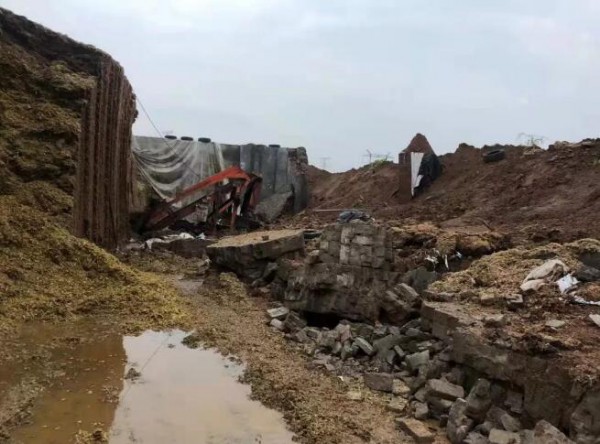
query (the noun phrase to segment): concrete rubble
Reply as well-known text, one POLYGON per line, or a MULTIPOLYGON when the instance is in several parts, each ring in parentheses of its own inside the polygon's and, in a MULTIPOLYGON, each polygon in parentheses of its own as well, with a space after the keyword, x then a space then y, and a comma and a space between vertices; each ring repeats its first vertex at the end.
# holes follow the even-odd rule
POLYGON ((229 269, 244 277, 252 279, 261 279, 269 270, 269 266, 279 259, 287 255, 292 256, 296 253, 303 253, 304 247, 303 230, 280 230, 278 231, 265 231, 248 234, 226 237, 207 247, 207 254, 214 263, 229 269))
MULTIPOLYGON (((552 424, 558 436, 566 437, 560 430, 568 431, 574 442, 591 443, 600 436, 594 421, 600 417, 600 403, 596 404, 598 391, 585 391, 558 363, 521 348, 523 344, 514 349, 488 341, 487 332, 510 331, 518 326, 516 316, 531 299, 537 290, 519 288, 523 281, 515 280, 509 297, 488 293, 486 297, 473 294, 456 296, 454 290, 443 294, 444 280, 429 284, 419 292, 402 280, 407 273, 400 273, 393 259, 396 252, 388 230, 371 223, 360 222, 326 227, 303 261, 284 259, 278 261, 277 275, 271 285, 272 295, 289 309, 293 327, 286 328, 288 338, 296 343, 317 363, 326 363, 325 369, 333 374, 354 379, 369 389, 388 397, 387 409, 401 416, 400 427, 419 442, 431 442, 427 427, 419 421, 436 419, 451 443, 535 443, 536 433, 548 440, 551 432, 545 424, 552 424), (324 316, 330 326, 310 324, 312 314, 324 316), (308 326, 299 321, 305 313, 309 321, 308 326)), ((579 248, 600 248, 600 243, 573 244, 564 260, 550 260, 528 270, 522 270, 524 282, 540 281, 559 296, 559 288, 552 284, 577 266, 575 256, 579 248)), ((558 318, 547 317, 540 325, 540 332, 565 333, 576 321, 564 314, 558 318)))

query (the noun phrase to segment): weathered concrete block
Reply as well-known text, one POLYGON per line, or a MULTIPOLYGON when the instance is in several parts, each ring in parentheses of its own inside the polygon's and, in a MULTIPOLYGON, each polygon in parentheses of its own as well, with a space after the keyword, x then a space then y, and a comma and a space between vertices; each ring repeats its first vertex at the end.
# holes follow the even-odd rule
POLYGON ((533 420, 544 419, 554 424, 564 423, 564 415, 573 410, 578 400, 573 379, 569 376, 568 371, 555 362, 501 348, 488 344, 484 338, 474 329, 458 329, 454 332, 452 357, 457 363, 469 366, 490 378, 510 382, 524 390, 524 410, 533 420))
POLYGON ((482 378, 477 380, 466 399, 467 405, 466 414, 470 417, 475 419, 481 421, 485 418, 486 414, 490 407, 492 402, 491 395, 491 383, 487 380, 482 378))
POLYGON ((421 314, 422 318, 431 328, 432 334, 439 339, 449 340, 453 333, 458 327, 471 325, 475 323, 475 319, 470 316, 459 304, 438 302, 423 301, 421 307, 421 314))
POLYGON ((430 431, 426 425, 422 422, 418 420, 410 418, 401 418, 397 420, 399 428, 415 440, 416 443, 423 444, 431 443, 434 441, 435 437, 434 433, 430 431))
POLYGON ((289 312, 289 309, 286 307, 275 307, 277 308, 268 309, 267 312, 270 318, 279 319, 285 318, 289 312))
POLYGON ((276 231, 265 231, 227 237, 207 247, 207 253, 213 262, 229 269, 240 275, 253 279, 257 279, 261 277, 266 266, 271 262, 289 253, 296 252, 303 252, 304 248, 303 230, 278 230, 276 231))
POLYGON ((426 365, 430 359, 430 355, 428 350, 419 352, 406 356, 405 359, 409 369, 414 371, 420 367, 426 365))
MULTIPOLYGON (((428 389, 431 396, 438 397, 443 399, 454 400, 464 397, 464 391, 463 387, 453 384, 441 379, 430 379, 426 384, 428 389)), ((466 400, 465 405, 466 407, 466 400)))
POLYGON ((353 345, 357 347, 365 353, 366 355, 371 356, 375 353, 375 351, 372 345, 365 339, 361 337, 357 337, 359 338, 356 338, 353 345))
POLYGON ((369 372, 363 374, 363 378, 365 385, 373 390, 385 392, 392 392, 393 384, 394 379, 392 374, 386 373, 367 373, 369 372))
POLYGON ((463 399, 457 399, 450 409, 446 431, 449 439, 453 444, 461 444, 463 441, 474 426, 474 421, 470 418, 466 416, 467 402, 463 399))
MULTIPOLYGON (((574 444, 573 441, 568 438, 561 432, 551 424, 546 421, 542 420, 537 423, 534 429, 533 444, 574 444)), ((584 442, 597 443, 599 439, 595 439, 592 441, 577 441, 582 443, 584 442)))
POLYGON ((521 444, 521 439, 519 434, 499 429, 492 429, 488 437, 490 444, 521 444))
POLYGON ((588 444, 600 442, 600 388, 596 388, 586 392, 586 393, 571 415, 570 420, 570 432, 572 438, 578 443, 583 443, 588 444))

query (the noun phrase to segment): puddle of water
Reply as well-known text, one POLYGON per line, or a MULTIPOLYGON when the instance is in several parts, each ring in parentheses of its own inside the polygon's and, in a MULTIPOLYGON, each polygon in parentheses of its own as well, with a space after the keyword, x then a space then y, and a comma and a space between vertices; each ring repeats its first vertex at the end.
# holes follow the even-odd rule
POLYGON ((242 367, 212 350, 187 348, 180 342, 187 334, 178 330, 170 332, 146 332, 137 337, 108 335, 72 349, 68 357, 63 355, 65 376, 47 390, 35 404, 31 423, 16 429, 11 437, 17 442, 55 444, 72 442, 78 430, 93 431, 97 426, 108 432, 110 444, 141 443, 148 444, 181 443, 231 444, 244 443, 280 444, 291 443, 293 435, 285 427, 282 415, 249 398, 251 388, 238 382, 242 367), (122 379, 132 367, 142 374, 136 379, 122 379))

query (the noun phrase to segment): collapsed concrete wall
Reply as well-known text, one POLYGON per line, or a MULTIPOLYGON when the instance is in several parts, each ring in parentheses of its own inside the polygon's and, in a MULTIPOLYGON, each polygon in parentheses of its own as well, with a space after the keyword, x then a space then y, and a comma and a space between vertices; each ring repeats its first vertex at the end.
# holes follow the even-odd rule
POLYGON ((131 86, 126 78, 120 65, 103 52, 91 46, 82 44, 8 11, 0 8, 0 167, 4 194, 20 194, 22 199, 35 202, 45 210, 53 214, 60 214, 77 235, 84 236, 106 247, 113 247, 127 236, 128 200, 131 177, 130 147, 131 126, 135 117, 135 101, 131 86))
POLYGON ((285 313, 270 325, 287 333, 289 338, 300 343, 317 364, 338 375, 360 377, 368 388, 393 394, 388 409, 417 419, 438 419, 452 443, 473 442, 572 442, 555 427, 567 433, 574 442, 585 444, 598 442, 600 431, 600 388, 598 381, 598 289, 600 285, 600 242, 588 238, 567 245, 553 244, 532 248, 508 248, 507 239, 499 233, 447 233, 443 230, 433 231, 425 225, 387 228, 363 223, 326 226, 320 240, 311 245, 305 261, 281 259, 271 290, 284 306, 276 313, 285 313), (571 272, 579 280, 574 294, 563 293, 555 281, 571 272), (417 266, 427 262, 446 272, 440 275, 417 266), (536 289, 520 286, 524 279, 538 279, 536 289), (463 264, 462 271, 450 272, 454 261, 463 264), (314 313, 333 316, 313 317, 314 313))

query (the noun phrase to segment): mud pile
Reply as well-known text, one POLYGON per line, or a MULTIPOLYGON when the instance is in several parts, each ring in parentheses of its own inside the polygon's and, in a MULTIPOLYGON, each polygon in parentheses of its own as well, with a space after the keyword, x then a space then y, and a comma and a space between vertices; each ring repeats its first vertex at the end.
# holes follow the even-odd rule
MULTIPOLYGON (((371 211, 394 205, 398 202, 394 195, 399 185, 399 166, 391 162, 380 162, 342 173, 332 173, 310 166, 307 173, 310 193, 309 208, 314 209, 365 208, 371 211)), ((337 213, 331 213, 329 219, 334 214, 337 218, 337 213)))
MULTIPOLYGON (((573 144, 563 142, 551 145, 548 150, 525 146, 494 146, 478 148, 463 144, 455 152, 439 157, 444 167, 442 176, 423 193, 409 203, 404 205, 396 192, 399 188, 397 165, 390 164, 372 168, 367 167, 342 173, 331 174, 312 167, 309 172, 312 193, 311 204, 312 209, 360 207, 368 209, 379 219, 413 219, 419 221, 430 220, 451 227, 480 224, 482 220, 495 228, 515 231, 514 237, 529 241, 569 241, 584 237, 598 237, 600 233, 600 221, 596 216, 600 210, 600 186, 597 179, 600 169, 600 140, 595 139, 573 144), (484 163, 481 154, 497 148, 505 149, 506 158, 498 162, 484 163)), ((323 221, 331 221, 338 213, 311 213, 323 221)))
POLYGON ((131 165, 129 159, 131 126, 135 112, 134 95, 121 67, 106 54, 90 46, 83 45, 0 8, 0 330, 19 320, 64 318, 82 314, 127 315, 127 326, 135 328, 137 322, 171 326, 183 319, 183 312, 176 302, 175 290, 151 276, 129 269, 112 256, 89 241, 72 236, 72 231, 105 246, 113 246, 127 234, 128 192, 131 165))

